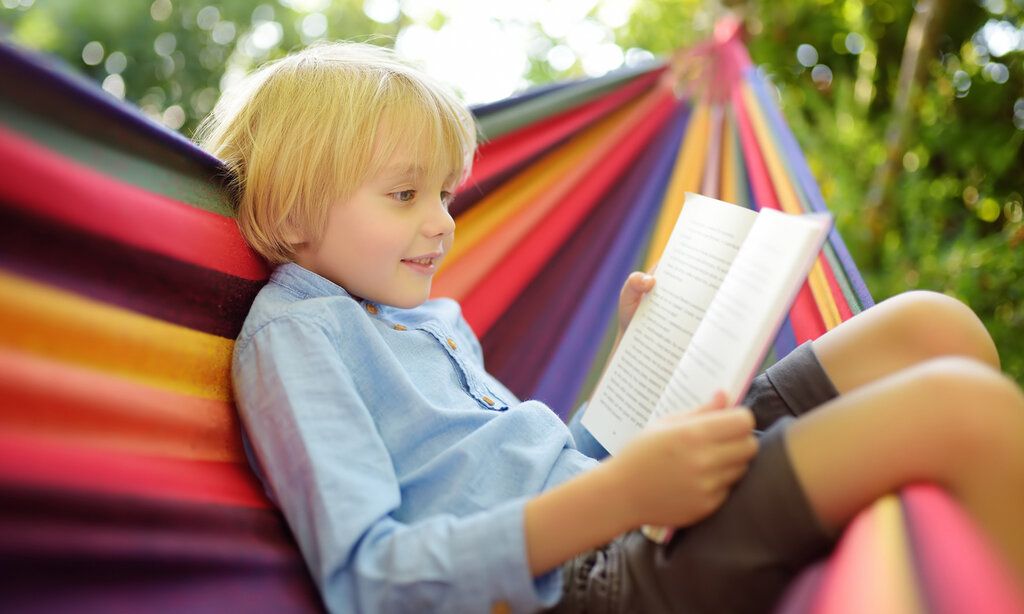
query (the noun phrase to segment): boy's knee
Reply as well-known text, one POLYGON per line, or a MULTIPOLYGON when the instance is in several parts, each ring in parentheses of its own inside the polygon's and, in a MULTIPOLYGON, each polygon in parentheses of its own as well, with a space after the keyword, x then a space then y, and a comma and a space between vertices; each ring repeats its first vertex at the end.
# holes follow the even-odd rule
POLYGON ((895 333, 904 337, 909 347, 920 348, 924 353, 923 360, 944 355, 961 355, 971 357, 998 369, 999 358, 991 338, 980 319, 969 306, 957 299, 941 293, 924 290, 904 292, 884 302, 895 333))
POLYGON ((985 459, 1013 447, 1020 447, 1024 441, 1024 394, 1014 381, 982 361, 963 356, 946 356, 925 361, 911 370, 915 388, 933 402, 928 404, 926 420, 940 425, 941 432, 950 438, 951 452, 960 458, 985 459))

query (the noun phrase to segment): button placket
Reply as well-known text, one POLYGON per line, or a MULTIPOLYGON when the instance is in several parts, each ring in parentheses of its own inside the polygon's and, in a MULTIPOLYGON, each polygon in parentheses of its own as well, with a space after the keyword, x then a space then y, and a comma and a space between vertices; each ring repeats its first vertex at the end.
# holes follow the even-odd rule
POLYGON ((483 407, 494 410, 503 410, 508 408, 507 404, 501 402, 498 397, 490 391, 467 363, 464 357, 465 352, 448 332, 432 325, 426 325, 421 328, 428 332, 440 343, 459 370, 470 394, 483 407))

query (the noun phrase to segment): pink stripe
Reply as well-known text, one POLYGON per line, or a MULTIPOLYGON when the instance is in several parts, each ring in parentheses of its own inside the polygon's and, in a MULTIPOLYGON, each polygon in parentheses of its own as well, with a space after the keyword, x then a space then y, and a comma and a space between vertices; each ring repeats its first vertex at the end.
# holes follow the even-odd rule
POLYGON ((997 548, 976 526, 973 520, 938 487, 928 484, 917 484, 904 489, 901 496, 908 519, 908 523, 919 570, 930 607, 938 614, 969 612, 976 614, 994 614, 1024 611, 1024 593, 1015 585, 1008 564, 996 557, 997 548))

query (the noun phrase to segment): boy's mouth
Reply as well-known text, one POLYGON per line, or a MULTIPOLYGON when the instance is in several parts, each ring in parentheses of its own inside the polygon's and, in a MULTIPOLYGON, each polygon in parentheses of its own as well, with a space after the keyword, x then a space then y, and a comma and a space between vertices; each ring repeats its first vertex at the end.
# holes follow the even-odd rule
POLYGON ((408 258, 401 260, 404 262, 413 263, 428 266, 432 265, 442 256, 441 252, 433 252, 425 254, 412 258, 408 258))
POLYGON ((428 274, 433 274, 436 270, 436 265, 442 254, 439 252, 435 252, 426 254, 413 258, 402 259, 402 262, 419 273, 428 274))

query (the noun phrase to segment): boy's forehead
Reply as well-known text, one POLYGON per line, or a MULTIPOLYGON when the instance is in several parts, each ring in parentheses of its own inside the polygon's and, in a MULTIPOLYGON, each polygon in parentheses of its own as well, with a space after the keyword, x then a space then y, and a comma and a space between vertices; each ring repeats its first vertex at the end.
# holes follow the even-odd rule
MULTIPOLYGON (((419 178, 423 178, 427 177, 431 169, 418 161, 404 156, 397 156, 385 164, 377 175, 381 179, 396 179, 410 177, 419 178)), ((444 179, 449 182, 455 178, 455 171, 449 171, 444 179)), ((443 173, 447 169, 436 169, 436 172, 443 173)))

